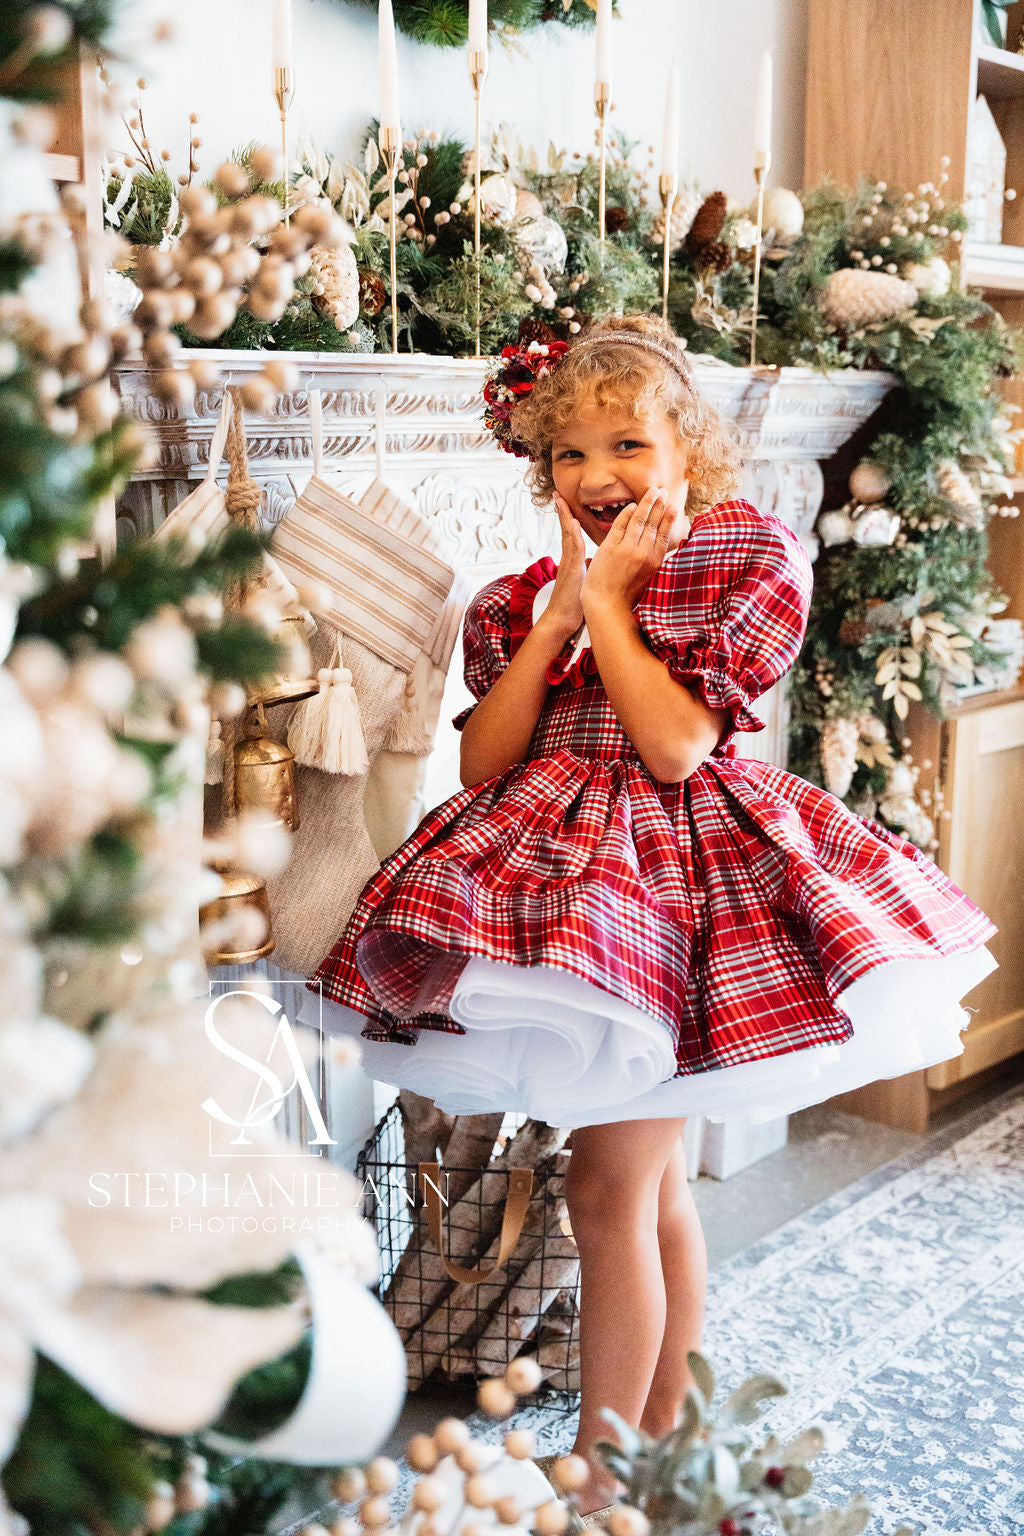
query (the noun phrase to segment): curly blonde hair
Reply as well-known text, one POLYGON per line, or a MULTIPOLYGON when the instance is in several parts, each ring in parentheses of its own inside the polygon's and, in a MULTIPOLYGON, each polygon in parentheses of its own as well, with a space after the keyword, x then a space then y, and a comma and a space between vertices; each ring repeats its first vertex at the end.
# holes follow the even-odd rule
POLYGON ((638 420, 658 408, 675 424, 679 437, 690 449, 690 473, 686 509, 693 513, 727 498, 737 483, 740 456, 728 428, 696 387, 686 353, 671 328, 655 316, 640 314, 606 318, 591 325, 551 374, 538 380, 525 400, 515 408, 515 434, 532 456, 526 477, 536 505, 548 504, 553 497, 552 442, 588 397, 599 407, 621 408, 638 420), (629 336, 641 336, 653 346, 630 345, 629 336), (599 336, 601 347, 584 345, 599 336), (622 345, 610 344, 621 335, 622 345))

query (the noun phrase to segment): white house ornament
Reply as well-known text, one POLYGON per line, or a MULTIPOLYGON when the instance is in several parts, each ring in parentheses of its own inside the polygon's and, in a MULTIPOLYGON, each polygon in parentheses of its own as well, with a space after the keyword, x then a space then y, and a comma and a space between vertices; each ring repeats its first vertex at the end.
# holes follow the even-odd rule
POLYGON ((878 547, 892 545, 900 529, 901 522, 900 515, 882 504, 877 503, 856 509, 854 513, 852 539, 854 543, 862 547, 878 547))
POLYGON ((854 523, 848 509, 844 508, 822 512, 817 521, 816 530, 823 544, 828 547, 845 543, 852 539, 854 523))

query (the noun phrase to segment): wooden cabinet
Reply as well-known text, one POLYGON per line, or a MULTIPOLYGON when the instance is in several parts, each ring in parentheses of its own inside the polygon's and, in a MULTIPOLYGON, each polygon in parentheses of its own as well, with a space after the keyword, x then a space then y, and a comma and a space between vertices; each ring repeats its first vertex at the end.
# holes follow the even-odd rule
MULTIPOLYGON (((1008 8, 1007 49, 993 48, 981 30, 976 0, 809 0, 805 157, 805 186, 830 176, 847 186, 870 174, 910 189, 925 181, 938 182, 942 157, 948 156, 949 198, 963 199, 970 117, 978 96, 984 94, 1007 146, 1006 185, 1019 195, 1004 207, 1003 244, 965 243, 964 275, 1013 324, 1024 325, 1024 58, 1014 52, 1024 30, 1024 0, 1008 8)), ((874 1084, 831 1100, 836 1107, 906 1129, 924 1131, 934 1110, 971 1090, 1024 1048, 1024 682, 1016 688, 964 698, 941 720, 915 705, 905 721, 913 757, 922 770, 918 789, 940 790, 950 817, 939 819, 936 862, 1000 927, 989 945, 1000 966, 964 999, 972 1014, 962 1055, 930 1069, 874 1084)), ((1024 517, 991 520, 989 569, 1011 601, 999 616, 1024 618, 1024 517)), ((1006 381, 1006 396, 1024 406, 1024 379, 1006 381)), ((1024 478, 1015 482, 1015 501, 1024 493, 1024 478)))
POLYGON ((925 1131, 932 1112, 977 1086, 981 1078, 1024 1049, 1024 947, 1021 942, 1024 911, 1024 683, 1011 690, 976 695, 951 709, 944 721, 913 705, 906 723, 914 757, 921 769, 919 788, 939 797, 951 815, 938 821, 939 846, 934 857, 940 868, 989 915, 1000 931, 987 943, 1000 965, 963 1000, 972 1013, 962 1055, 926 1070, 871 1085, 831 1100, 835 1107, 910 1130, 925 1131))

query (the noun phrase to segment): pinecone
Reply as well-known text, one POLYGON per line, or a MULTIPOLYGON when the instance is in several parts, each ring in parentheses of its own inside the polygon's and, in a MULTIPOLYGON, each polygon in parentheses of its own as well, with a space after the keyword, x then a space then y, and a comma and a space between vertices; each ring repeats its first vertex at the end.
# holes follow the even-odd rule
POLYGON ((964 526, 975 528, 983 527, 982 501, 977 489, 955 461, 947 460, 938 465, 938 488, 952 505, 954 520, 964 526))
POLYGON ((607 235, 620 232, 628 228, 630 220, 628 210, 618 205, 606 208, 605 215, 605 228, 607 235))
POLYGON ((541 318, 527 317, 520 321, 518 329, 518 341, 521 347, 527 347, 532 341, 542 345, 546 345, 558 338, 558 333, 546 322, 541 318))
POLYGON ((859 646, 867 637, 869 633, 869 628, 862 620, 858 620, 847 617, 841 622, 838 632, 838 638, 841 644, 853 647, 859 646))
POLYGON ((339 331, 348 330, 357 320, 360 307, 361 283, 352 249, 347 245, 332 246, 317 244, 311 250, 310 274, 315 284, 313 307, 320 315, 331 320, 339 331))
POLYGON ((842 717, 833 717, 826 720, 820 740, 820 751, 826 786, 830 793, 841 799, 848 792, 856 766, 856 755, 859 738, 859 730, 856 720, 842 717))
POLYGON ((696 258, 697 265, 703 270, 717 274, 721 274, 727 271, 736 259, 736 253, 732 247, 723 241, 716 241, 701 249, 696 258))
POLYGON ((716 190, 701 205, 694 216, 685 240, 685 248, 688 254, 698 255, 707 247, 718 241, 727 216, 728 200, 725 193, 716 190))
POLYGON ((819 296, 819 304, 826 318, 835 326, 851 332, 869 323, 884 321, 915 305, 919 296, 913 284, 897 277, 880 272, 846 268, 833 273, 819 296))
MULTIPOLYGON (((688 192, 679 192, 674 200, 670 228, 670 249, 675 250, 683 243, 690 229, 699 204, 695 195, 688 192)), ((652 228, 651 240, 658 245, 664 245, 664 207, 656 215, 652 228)))
POLYGON ((359 302, 361 312, 368 317, 375 317, 386 307, 388 300, 387 289, 383 281, 378 275, 368 271, 359 271, 359 302))

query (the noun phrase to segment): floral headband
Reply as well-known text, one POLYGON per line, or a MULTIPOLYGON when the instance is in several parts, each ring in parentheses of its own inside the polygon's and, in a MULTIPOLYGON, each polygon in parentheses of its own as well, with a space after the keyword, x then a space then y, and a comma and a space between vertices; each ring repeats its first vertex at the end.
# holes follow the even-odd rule
MULTIPOLYGON (((483 387, 485 424, 503 449, 520 457, 531 457, 526 444, 516 436, 512 423, 513 411, 531 392, 537 380, 554 372, 569 350, 569 344, 559 339, 544 343, 532 341, 526 347, 508 346, 502 349, 499 365, 483 387)), ((572 351, 612 346, 634 346, 657 355, 687 383, 693 384, 688 361, 657 341, 641 334, 617 330, 586 338, 573 344, 572 351)))

